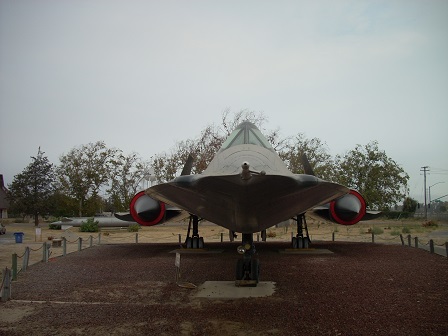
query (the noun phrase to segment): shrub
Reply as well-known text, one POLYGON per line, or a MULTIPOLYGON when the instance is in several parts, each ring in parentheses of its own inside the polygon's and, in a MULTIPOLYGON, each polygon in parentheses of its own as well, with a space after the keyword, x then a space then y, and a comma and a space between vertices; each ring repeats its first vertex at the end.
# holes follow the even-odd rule
POLYGON ((375 227, 371 228, 367 231, 370 233, 372 233, 376 235, 381 234, 385 233, 384 232, 384 230, 382 228, 378 227, 375 227))
POLYGON ((272 238, 276 237, 276 232, 274 231, 269 230, 267 233, 267 237, 272 238))
POLYGON ((138 232, 140 228, 140 225, 138 224, 131 224, 133 225, 129 225, 127 231, 130 232, 138 232))
POLYGON ((61 230, 61 225, 59 224, 49 224, 49 229, 52 230, 61 230))
POLYGON ((99 222, 94 220, 94 218, 90 218, 85 221, 84 223, 84 220, 81 224, 80 228, 80 232, 98 232, 99 230, 99 222))
POLYGON ((384 211, 384 212, 382 215, 388 219, 393 219, 408 218, 412 218, 414 214, 409 212, 391 211, 384 211))
POLYGON ((404 227, 403 226, 402 233, 408 234, 412 233, 411 232, 410 228, 406 227, 404 227))
POLYGON ((399 236, 400 235, 400 231, 396 229, 393 230, 389 233, 393 236, 399 236))
POLYGON ((432 228, 430 227, 434 228, 438 227, 438 226, 437 222, 433 221, 434 220, 429 220, 422 224, 422 226, 428 228, 432 228))

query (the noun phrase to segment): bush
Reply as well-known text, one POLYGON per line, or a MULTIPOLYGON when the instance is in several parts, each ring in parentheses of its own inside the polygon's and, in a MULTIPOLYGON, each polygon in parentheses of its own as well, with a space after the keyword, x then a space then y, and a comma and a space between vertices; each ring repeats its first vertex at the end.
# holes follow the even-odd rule
POLYGON ((389 233, 393 236, 399 236, 400 235, 400 231, 396 229, 393 230, 389 233))
POLYGON ((90 218, 83 222, 82 221, 80 228, 80 232, 98 232, 99 230, 99 222, 94 220, 94 218, 90 218))
POLYGON ((429 220, 422 224, 423 227, 430 228, 437 228, 438 226, 437 222, 433 221, 434 220, 429 220))
POLYGON ((404 227, 403 226, 402 233, 408 234, 412 233, 411 232, 410 228, 406 227, 404 227))
POLYGON ((49 224, 49 229, 52 230, 61 230, 61 225, 59 224, 49 224))
POLYGON ((276 232, 274 231, 269 230, 267 233, 267 237, 272 238, 276 237, 276 232))
POLYGON ((130 232, 138 232, 140 228, 140 225, 138 224, 131 224, 133 225, 129 225, 127 231, 130 232))
POLYGON ((385 233, 384 232, 384 230, 382 228, 378 227, 372 227, 374 228, 369 228, 368 233, 372 233, 376 235, 381 234, 385 233))
POLYGON ((393 211, 384 211, 383 214, 387 219, 393 219, 408 218, 412 218, 414 215, 414 213, 407 212, 393 211))

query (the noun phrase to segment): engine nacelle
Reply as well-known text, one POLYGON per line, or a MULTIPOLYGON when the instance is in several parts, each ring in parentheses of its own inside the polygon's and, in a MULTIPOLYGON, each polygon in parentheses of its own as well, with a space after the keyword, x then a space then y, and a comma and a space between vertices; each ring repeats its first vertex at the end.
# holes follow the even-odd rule
POLYGON ((166 210, 165 203, 155 200, 147 195, 142 191, 135 195, 131 201, 130 206, 130 212, 133 218, 138 224, 146 226, 150 226, 158 224, 163 218, 166 210))
POLYGON ((346 225, 353 225, 357 223, 362 220, 366 213, 366 203, 363 197, 356 191, 350 189, 349 193, 331 202, 329 206, 329 214, 332 220, 339 224, 346 225))

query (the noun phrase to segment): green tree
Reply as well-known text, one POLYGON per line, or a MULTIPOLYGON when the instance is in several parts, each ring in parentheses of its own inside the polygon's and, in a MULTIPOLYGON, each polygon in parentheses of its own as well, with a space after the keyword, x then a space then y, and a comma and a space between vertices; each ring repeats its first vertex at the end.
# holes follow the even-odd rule
POLYGON ((78 211, 78 203, 76 199, 67 195, 60 189, 56 189, 54 193, 50 196, 50 200, 51 206, 50 214, 56 217, 73 217, 77 215, 78 211))
POLYGON ((39 148, 36 157, 31 157, 32 161, 21 173, 15 176, 12 182, 9 186, 9 193, 8 197, 11 203, 10 211, 13 213, 33 216, 36 227, 39 223, 39 215, 46 216, 52 209, 51 197, 55 190, 55 174, 53 165, 39 148))
POLYGON ((409 197, 406 197, 403 202, 403 212, 415 213, 418 203, 417 201, 409 197))
POLYGON ((89 214, 96 213, 95 209, 92 209, 92 204, 97 207, 99 190, 109 183, 115 157, 118 150, 108 148, 103 141, 80 146, 79 148, 74 148, 64 155, 60 156, 60 164, 57 169, 58 178, 65 194, 76 199, 78 206, 78 215, 82 217, 84 210, 88 209, 89 214), (87 204, 90 207, 86 208, 87 204))
POLYGON ((373 141, 364 146, 357 145, 355 149, 349 151, 343 156, 337 155, 335 161, 335 169, 336 167, 335 181, 358 191, 362 194, 368 204, 371 208, 383 210, 389 208, 403 200, 407 191, 408 174, 393 160, 386 155, 385 151, 379 149, 377 141, 373 141))
POLYGON ((282 159, 287 165, 289 170, 296 174, 304 173, 301 156, 305 154, 316 176, 328 180, 332 180, 334 173, 334 163, 332 157, 329 153, 327 145, 317 138, 307 139, 303 133, 299 133, 279 154, 282 159))

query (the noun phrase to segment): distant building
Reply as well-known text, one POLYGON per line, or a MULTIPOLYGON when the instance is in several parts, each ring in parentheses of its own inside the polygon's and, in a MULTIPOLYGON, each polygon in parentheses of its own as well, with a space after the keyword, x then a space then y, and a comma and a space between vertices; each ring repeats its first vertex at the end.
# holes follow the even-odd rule
POLYGON ((8 218, 8 213, 7 211, 9 207, 9 203, 7 197, 7 190, 5 186, 4 185, 4 181, 3 176, 4 175, 0 174, 0 218, 8 218))

